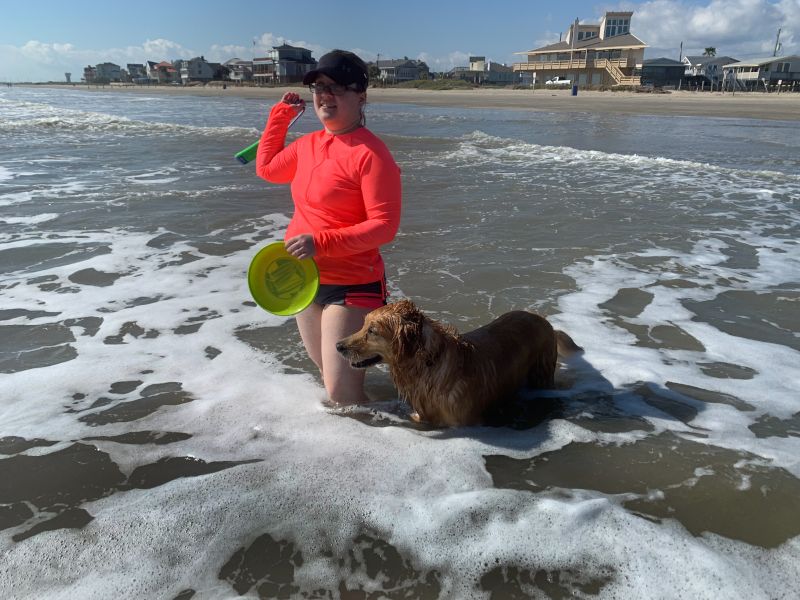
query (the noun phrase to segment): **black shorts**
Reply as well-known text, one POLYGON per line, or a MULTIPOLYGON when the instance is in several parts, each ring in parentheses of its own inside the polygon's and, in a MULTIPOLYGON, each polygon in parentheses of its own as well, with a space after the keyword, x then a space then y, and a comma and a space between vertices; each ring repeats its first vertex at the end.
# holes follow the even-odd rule
POLYGON ((320 306, 331 305, 339 305, 370 309, 376 309, 387 304, 387 293, 385 279, 379 281, 363 284, 346 285, 320 284, 314 302, 320 306))

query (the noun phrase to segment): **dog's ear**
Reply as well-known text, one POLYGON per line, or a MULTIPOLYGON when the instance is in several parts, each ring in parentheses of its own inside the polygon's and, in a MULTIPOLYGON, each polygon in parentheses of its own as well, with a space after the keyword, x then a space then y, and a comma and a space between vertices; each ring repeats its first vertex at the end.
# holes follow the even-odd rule
POLYGON ((401 315, 404 319, 407 317, 413 319, 420 311, 412 301, 407 299, 403 299, 392 304, 395 314, 401 315))
POLYGON ((406 299, 397 303, 397 312, 398 322, 393 340, 395 355, 403 359, 409 359, 414 357, 421 349, 423 343, 422 334, 425 316, 414 305, 414 304, 406 299))

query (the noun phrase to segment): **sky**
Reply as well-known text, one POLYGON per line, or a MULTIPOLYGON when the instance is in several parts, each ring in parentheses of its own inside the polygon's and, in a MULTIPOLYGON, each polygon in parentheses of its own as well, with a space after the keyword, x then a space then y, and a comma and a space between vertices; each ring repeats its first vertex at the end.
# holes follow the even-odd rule
POLYGON ((469 56, 476 54, 507 65, 525 58, 514 54, 555 42, 576 18, 585 23, 597 23, 606 10, 632 10, 631 32, 646 43, 645 59, 700 54, 707 47, 715 47, 718 55, 742 59, 772 56, 779 27, 782 55, 800 54, 800 0, 660 0, 599 2, 586 0, 527 1, 507 0, 497 5, 485 0, 406 0, 400 3, 377 0, 241 0, 234 2, 215 0, 138 0, 132 3, 80 0, 0 0, 0 82, 64 81, 64 72, 72 72, 72 81, 79 81, 85 66, 108 61, 120 65, 202 56, 213 62, 264 55, 270 47, 286 43, 311 49, 315 59, 333 47, 354 51, 367 61, 405 57, 424 60, 433 71, 445 71, 455 66, 467 66, 469 56))

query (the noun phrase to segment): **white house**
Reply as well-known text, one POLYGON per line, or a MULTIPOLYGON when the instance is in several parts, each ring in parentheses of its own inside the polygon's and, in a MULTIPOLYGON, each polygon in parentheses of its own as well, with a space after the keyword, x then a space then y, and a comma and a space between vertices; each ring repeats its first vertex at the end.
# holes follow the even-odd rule
POLYGON ((455 79, 460 79, 477 84, 510 84, 515 82, 516 78, 511 67, 489 60, 487 61, 485 56, 469 56, 469 68, 458 67, 450 71, 449 76, 455 79))
POLYGON ((253 61, 243 60, 237 58, 233 58, 225 62, 223 66, 227 68, 229 72, 229 77, 231 81, 239 82, 252 81, 253 77, 253 61))
POLYGON ((684 76, 688 78, 696 78, 707 81, 712 88, 717 87, 721 84, 723 77, 723 66, 740 62, 736 59, 728 56, 684 56, 682 60, 685 66, 684 76))
POLYGON ((180 72, 181 81, 185 84, 191 81, 199 81, 204 82, 211 81, 214 77, 214 69, 211 64, 207 62, 203 56, 181 61, 180 72))
POLYGON ((747 89, 752 90, 760 88, 765 89, 775 86, 788 86, 791 90, 800 87, 800 55, 788 55, 790 56, 760 58, 723 65, 723 74, 725 87, 729 89, 747 89))
POLYGON ((390 83, 406 81, 411 81, 427 77, 428 70, 428 66, 422 61, 413 60, 404 58, 404 59, 379 60, 375 63, 379 73, 379 78, 383 81, 390 83))

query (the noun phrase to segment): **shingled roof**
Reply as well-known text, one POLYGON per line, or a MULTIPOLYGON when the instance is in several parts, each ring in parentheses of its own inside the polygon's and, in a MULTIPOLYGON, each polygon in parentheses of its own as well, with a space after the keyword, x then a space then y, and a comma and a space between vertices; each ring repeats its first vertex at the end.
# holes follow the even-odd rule
POLYGON ((559 42, 517 54, 534 54, 558 52, 566 52, 572 50, 601 50, 623 48, 644 48, 648 45, 635 36, 631 34, 624 34, 603 39, 595 38, 577 41, 573 45, 564 41, 559 42))

